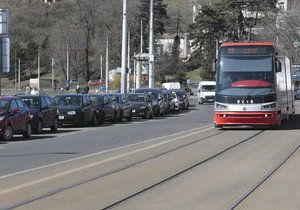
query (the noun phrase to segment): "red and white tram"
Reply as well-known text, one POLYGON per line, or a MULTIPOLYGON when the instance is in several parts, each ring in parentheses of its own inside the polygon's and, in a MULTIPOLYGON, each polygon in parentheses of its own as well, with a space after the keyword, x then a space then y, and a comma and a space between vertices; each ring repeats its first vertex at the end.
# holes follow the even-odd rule
POLYGON ((290 60, 286 57, 281 57, 277 55, 271 42, 264 42, 248 43, 225 43, 220 46, 217 60, 215 64, 216 78, 216 87, 214 121, 215 127, 231 126, 236 125, 261 126, 276 127, 280 126, 281 122, 286 119, 295 112, 293 92, 293 87, 290 60))

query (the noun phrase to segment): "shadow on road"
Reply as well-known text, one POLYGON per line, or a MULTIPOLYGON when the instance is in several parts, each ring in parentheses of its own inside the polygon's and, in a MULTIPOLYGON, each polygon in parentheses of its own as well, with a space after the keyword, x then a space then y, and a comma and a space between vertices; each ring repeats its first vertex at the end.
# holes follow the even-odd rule
POLYGON ((287 122, 282 125, 281 130, 299 130, 300 128, 300 114, 296 114, 292 116, 287 122))

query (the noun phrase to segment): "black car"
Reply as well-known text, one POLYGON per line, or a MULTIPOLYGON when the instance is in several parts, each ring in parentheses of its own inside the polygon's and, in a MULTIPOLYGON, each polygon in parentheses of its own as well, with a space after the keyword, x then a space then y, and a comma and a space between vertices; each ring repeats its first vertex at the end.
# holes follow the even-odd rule
POLYGON ((19 98, 13 97, 2 97, 1 95, 0 100, 0 140, 4 139, 2 140, 8 141, 13 139, 13 135, 16 134, 22 134, 24 138, 29 138, 31 135, 32 128, 31 124, 30 113, 28 108, 19 98))
POLYGON ((92 94, 94 95, 89 95, 91 98, 93 102, 97 115, 97 121, 100 123, 102 123, 106 121, 110 121, 113 123, 115 123, 117 119, 117 114, 116 105, 114 104, 109 96, 110 95, 104 94, 105 95, 97 94, 92 94))
POLYGON ((155 116, 164 116, 165 112, 166 114, 166 108, 165 110, 166 104, 166 103, 163 99, 162 94, 160 90, 156 88, 139 88, 134 91, 137 93, 143 93, 148 94, 151 100, 152 100, 153 108, 153 112, 155 116))
POLYGON ((59 125, 69 124, 74 125, 81 126, 85 124, 86 122, 90 124, 91 125, 95 125, 97 121, 97 116, 93 103, 91 99, 88 95, 82 94, 62 94, 64 95, 59 95, 54 98, 54 100, 57 106, 59 115, 58 118, 59 125))
POLYGON ((152 119, 153 117, 153 110, 152 101, 147 94, 143 93, 131 93, 127 95, 132 104, 132 116, 137 117, 141 117, 144 119, 152 119))
POLYGON ((112 100, 116 105, 116 107, 118 111, 118 120, 121 121, 123 120, 123 118, 127 119, 127 121, 131 121, 132 119, 132 105, 127 95, 126 94, 116 93, 115 94, 111 94, 109 95, 112 100))
POLYGON ((43 128, 47 128, 48 127, 53 131, 57 131, 58 129, 58 119, 57 108, 52 98, 48 96, 40 95, 20 95, 22 96, 18 96, 27 106, 29 108, 31 119, 32 124, 32 128, 35 133, 39 133, 41 132, 43 128))

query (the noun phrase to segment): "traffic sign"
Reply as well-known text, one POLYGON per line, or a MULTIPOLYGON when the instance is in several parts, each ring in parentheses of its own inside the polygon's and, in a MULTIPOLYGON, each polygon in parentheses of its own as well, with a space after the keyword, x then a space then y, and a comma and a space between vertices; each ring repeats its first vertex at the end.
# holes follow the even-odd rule
POLYGON ((293 41, 293 46, 296 48, 300 46, 300 41, 296 39, 296 40, 293 41))

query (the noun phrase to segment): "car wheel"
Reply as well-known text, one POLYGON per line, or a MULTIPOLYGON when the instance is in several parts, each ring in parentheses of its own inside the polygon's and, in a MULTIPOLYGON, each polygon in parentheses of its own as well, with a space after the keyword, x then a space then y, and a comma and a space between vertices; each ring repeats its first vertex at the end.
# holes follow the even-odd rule
POLYGON ((83 114, 82 114, 80 118, 80 120, 77 124, 77 126, 81 127, 84 126, 85 121, 84 120, 85 118, 83 114))
POLYGON ((97 122, 97 118, 95 113, 94 112, 92 119, 93 120, 89 122, 90 125, 95 126, 97 122))
POLYGON ((123 118, 123 111, 121 109, 118 121, 121 122, 122 122, 123 118))
POLYGON ((5 141, 9 141, 13 139, 13 130, 11 126, 9 125, 8 124, 5 128, 3 138, 5 141))
POLYGON ((58 122, 57 118, 55 118, 53 126, 50 127, 51 131, 56 132, 58 129, 58 122))
POLYGON ((147 110, 145 110, 145 113, 142 117, 142 119, 147 119, 149 115, 149 111, 147 110))
POLYGON ((201 97, 199 100, 199 104, 202 105, 203 103, 203 99, 201 97))
POLYGON ((132 121, 132 111, 130 111, 130 115, 126 118, 128 122, 129 121, 132 121))
POLYGON ((27 125, 26 130, 23 134, 23 137, 26 138, 30 138, 32 133, 32 127, 30 121, 27 125))
POLYGON ((39 119, 37 123, 37 126, 35 130, 33 131, 38 134, 41 133, 43 128, 41 119, 39 119))
POLYGON ((117 110, 114 114, 114 115, 111 121, 112 123, 116 123, 117 119, 117 110))

